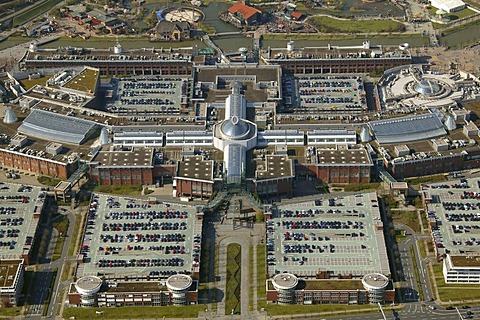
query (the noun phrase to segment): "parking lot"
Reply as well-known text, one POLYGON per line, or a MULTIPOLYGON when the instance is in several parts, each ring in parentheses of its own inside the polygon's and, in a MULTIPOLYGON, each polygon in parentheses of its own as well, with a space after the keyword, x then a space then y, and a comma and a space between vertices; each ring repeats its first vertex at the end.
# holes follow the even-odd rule
POLYGON ((197 272, 200 264, 201 222, 195 219, 196 208, 192 206, 163 204, 149 204, 143 200, 102 195, 94 195, 91 202, 81 252, 84 256, 85 263, 79 275, 104 275, 108 278, 119 278, 127 276, 158 278, 165 278, 173 274, 197 272))
POLYGON ((428 218, 431 226, 432 238, 439 254, 449 253, 456 254, 471 253, 480 254, 480 215, 479 211, 480 207, 480 179, 461 179, 443 183, 424 185, 424 199, 425 197, 428 218))
POLYGON ((283 80, 283 89, 286 103, 298 108, 305 109, 331 111, 340 111, 357 112, 366 111, 367 106, 364 87, 362 78, 357 76, 286 76, 283 80))
POLYGON ((114 103, 108 104, 107 107, 110 112, 122 114, 125 113, 132 115, 136 113, 163 114, 178 114, 182 103, 185 104, 190 90, 190 82, 187 78, 151 77, 143 77, 141 78, 122 78, 115 81, 116 87, 116 95, 114 103))
POLYGON ((40 214, 44 206, 45 194, 39 187, 23 186, 19 184, 4 182, 0 182, 0 259, 14 259, 19 258, 28 253, 32 246, 34 240, 34 236, 38 225, 40 214))
POLYGON ((383 225, 380 216, 376 193, 368 193, 335 198, 319 200, 296 204, 284 205, 273 211, 273 219, 267 220, 267 262, 269 275, 286 272, 306 277, 314 277, 320 272, 324 271, 334 277, 341 275, 361 276, 373 272, 378 272, 386 275, 390 274, 383 231, 383 225))

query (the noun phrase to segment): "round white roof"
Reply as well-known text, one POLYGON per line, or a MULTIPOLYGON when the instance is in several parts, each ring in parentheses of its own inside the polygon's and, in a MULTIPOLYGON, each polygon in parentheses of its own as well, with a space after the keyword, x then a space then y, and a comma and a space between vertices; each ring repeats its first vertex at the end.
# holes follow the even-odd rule
POLYGON ((298 279, 295 275, 288 273, 281 273, 283 274, 278 274, 273 277, 272 282, 273 286, 277 289, 284 290, 294 290, 298 283, 298 279))
POLYGON ((99 277, 95 276, 86 276, 79 278, 75 283, 75 287, 78 292, 83 295, 84 294, 88 295, 89 294, 94 294, 98 292, 103 282, 99 277))
POLYGON ((371 274, 366 274, 362 279, 362 283, 366 290, 378 290, 385 289, 389 283, 389 279, 384 275, 379 273, 369 273, 371 274))
POLYGON ((169 290, 176 291, 184 291, 188 290, 191 286, 193 282, 192 278, 187 275, 179 274, 177 275, 173 275, 169 277, 166 281, 166 285, 169 290))

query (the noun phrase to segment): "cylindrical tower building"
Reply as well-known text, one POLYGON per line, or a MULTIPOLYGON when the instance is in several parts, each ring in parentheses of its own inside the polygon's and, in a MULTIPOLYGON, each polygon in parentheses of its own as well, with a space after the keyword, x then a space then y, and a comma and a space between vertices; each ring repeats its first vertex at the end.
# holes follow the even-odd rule
POLYGON ((283 273, 273 276, 272 283, 275 289, 278 293, 278 299, 277 297, 278 304, 295 304, 295 289, 298 283, 298 279, 295 275, 287 273, 283 273))
POLYGON ((186 298, 186 294, 193 282, 192 278, 187 275, 180 274, 176 275, 171 275, 166 281, 166 285, 168 289, 172 295, 172 305, 185 305, 187 302, 186 298))
POLYGON ((96 295, 100 289, 103 282, 99 277, 95 276, 85 276, 78 279, 75 283, 75 287, 77 291, 81 297, 81 306, 97 306, 97 297, 96 295))
POLYGON ((371 273, 365 275, 362 279, 362 283, 364 287, 368 292, 368 295, 370 304, 375 304, 383 302, 383 293, 388 285, 390 280, 384 275, 379 273, 371 273))

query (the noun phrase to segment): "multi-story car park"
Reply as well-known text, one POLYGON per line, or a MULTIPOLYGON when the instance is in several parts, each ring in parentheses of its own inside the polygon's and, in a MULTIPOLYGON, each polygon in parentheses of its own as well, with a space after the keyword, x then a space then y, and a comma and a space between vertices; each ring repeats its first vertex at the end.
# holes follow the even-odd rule
POLYGON ((480 230, 478 223, 480 219, 478 198, 480 197, 480 179, 462 179, 460 180, 424 185, 422 193, 425 206, 425 210, 428 217, 437 258, 439 260, 443 259, 443 272, 446 283, 480 283, 480 238, 478 234, 480 230))
POLYGON ((109 306, 132 305, 157 305, 191 303, 197 301, 197 282, 200 264, 202 220, 203 214, 194 207, 182 205, 159 204, 135 199, 102 195, 94 195, 90 205, 81 252, 83 256, 83 263, 79 264, 77 270, 78 281, 70 286, 69 299, 71 305, 90 305, 109 306), (92 286, 101 276, 104 284, 92 286))
POLYGON ((383 232, 383 224, 380 218, 376 192, 343 197, 320 199, 303 203, 286 205, 272 208, 267 221, 267 275, 274 278, 267 281, 267 300, 282 303, 360 303, 393 301, 394 295, 389 279, 390 272, 383 232), (285 296, 278 300, 281 290, 293 290, 291 302, 285 302, 285 296), (284 274, 291 275, 288 287, 284 280, 277 278, 284 274))
POLYGON ((12 183, 0 182, 0 260, 23 259, 25 264, 29 264, 31 251, 35 238, 41 213, 44 206, 46 193, 38 187, 24 186, 12 183))

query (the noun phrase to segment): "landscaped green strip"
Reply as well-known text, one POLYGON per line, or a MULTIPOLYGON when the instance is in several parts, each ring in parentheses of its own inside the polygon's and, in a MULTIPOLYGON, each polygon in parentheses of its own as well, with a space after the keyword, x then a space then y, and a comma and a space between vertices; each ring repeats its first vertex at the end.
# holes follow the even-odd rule
POLYGON ((226 281, 225 304, 225 314, 240 314, 241 310, 240 301, 240 295, 241 273, 240 267, 241 261, 241 248, 239 244, 234 243, 227 246, 227 277, 226 281))
MULTIPOLYGON (((267 313, 269 316, 282 315, 307 314, 326 312, 345 311, 341 313, 342 315, 351 311, 357 313, 363 309, 376 310, 375 306, 369 304, 365 305, 358 305, 336 304, 328 304, 306 305, 283 305, 271 304, 267 306, 267 313)), ((372 319, 382 318, 380 317, 375 317, 375 315, 372 319)), ((388 308, 384 308, 384 311, 387 312, 388 308)), ((335 314, 330 314, 331 316, 335 314)))
POLYGON ((452 33, 462 30, 475 25, 480 24, 480 18, 479 20, 475 20, 471 22, 464 24, 448 29, 442 31, 442 36, 445 36, 452 33))
POLYGON ((331 33, 339 32, 354 33, 386 32, 401 32, 405 31, 405 27, 402 23, 392 20, 350 20, 336 19, 324 16, 308 18, 308 22, 317 28, 320 32, 331 33))
MULTIPOLYGON (((420 278, 419 273, 418 266, 415 253, 414 250, 414 249, 411 245, 410 250, 410 254, 413 265, 414 274, 415 278, 415 283, 419 284, 420 282, 420 278)), ((417 286, 418 291, 419 301, 423 301, 423 292, 420 285, 417 286)), ((411 288, 414 289, 416 288, 411 288)))
MULTIPOLYGON (((254 304, 253 305, 254 292, 256 289, 253 285, 253 276, 251 276, 249 280, 250 280, 249 285, 249 296, 251 297, 249 305, 249 310, 253 312, 253 308, 254 304)), ((252 274, 254 269, 254 257, 253 246, 250 246, 249 253, 249 266, 250 274, 252 274)))
POLYGON ((265 256, 266 254, 266 250, 265 245, 258 245, 257 248, 257 286, 258 284, 257 291, 257 300, 258 298, 257 306, 259 309, 266 308, 267 303, 266 302, 266 260, 265 256))
POLYGON ((63 0, 47 0, 39 5, 37 5, 33 6, 31 10, 28 10, 16 16, 13 20, 13 24, 14 26, 18 26, 25 23, 43 13, 48 11, 56 5, 60 3, 63 0))
POLYGON ((101 308, 64 308, 63 318, 66 319, 73 317, 78 320, 105 319, 143 319, 147 318, 156 319, 162 319, 163 317, 170 318, 197 318, 200 311, 205 309, 205 305, 191 305, 187 306, 172 306, 150 307, 146 306, 101 308), (103 312, 100 317, 96 312, 103 312))
POLYGON ((415 185, 423 183, 434 183, 446 181, 446 175, 444 174, 440 174, 436 175, 433 175, 415 178, 406 178, 405 180, 408 184, 415 185))

